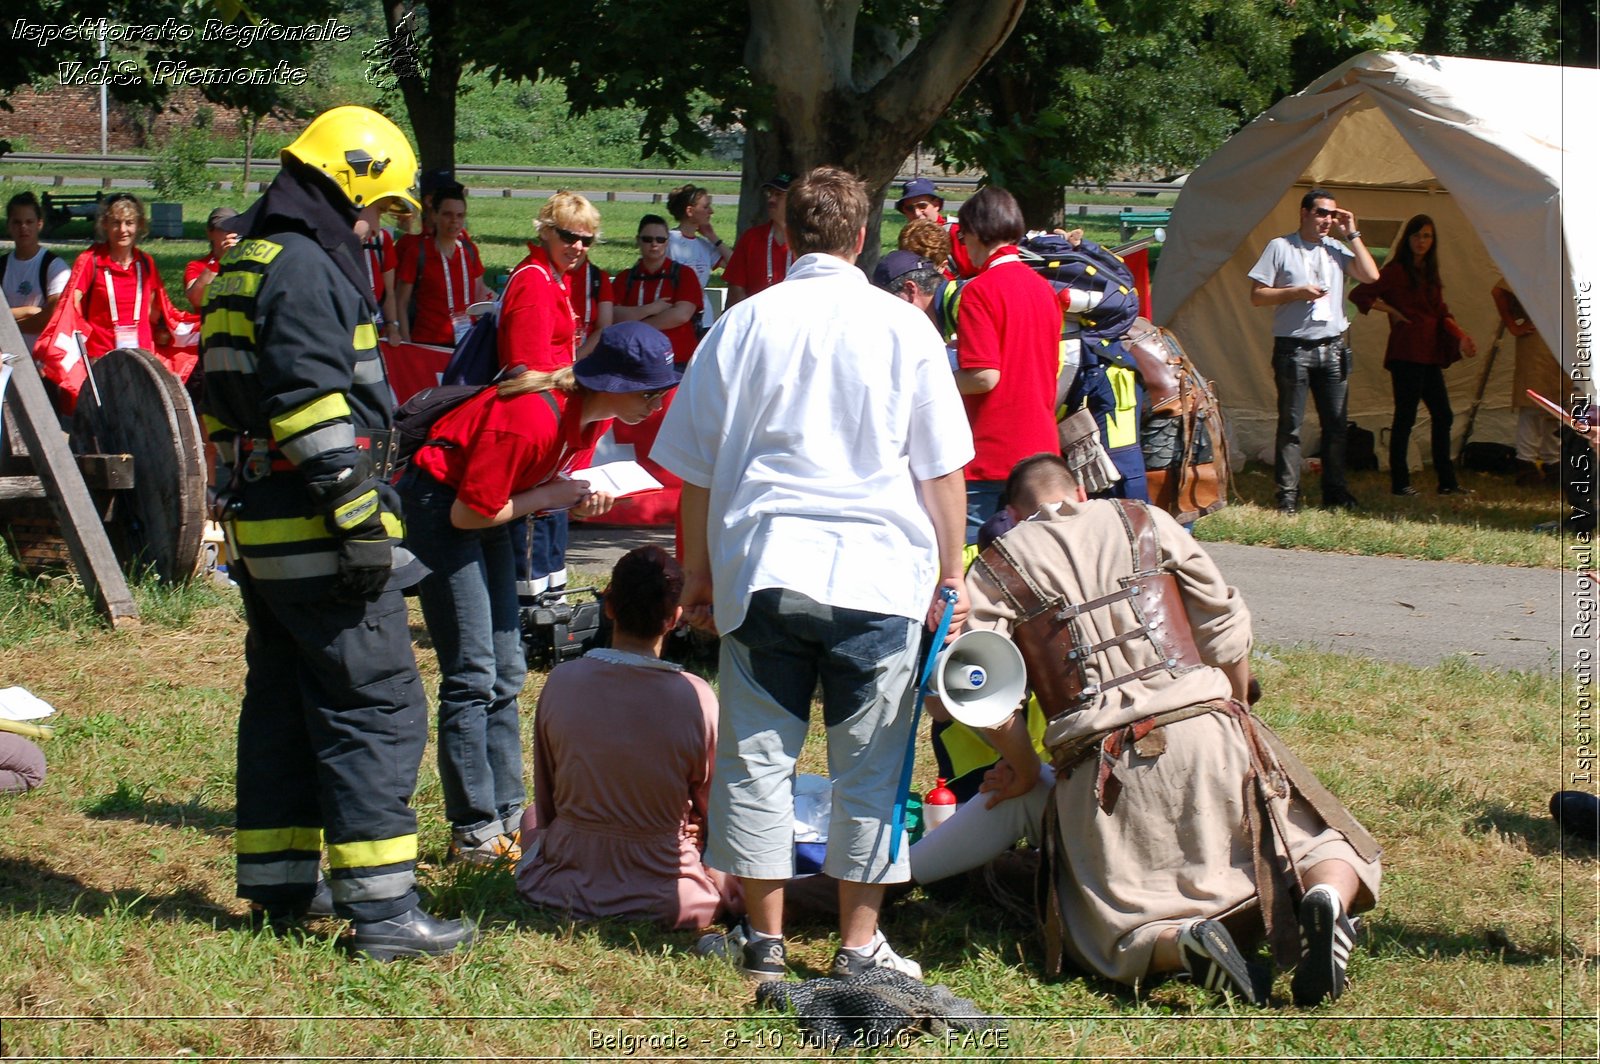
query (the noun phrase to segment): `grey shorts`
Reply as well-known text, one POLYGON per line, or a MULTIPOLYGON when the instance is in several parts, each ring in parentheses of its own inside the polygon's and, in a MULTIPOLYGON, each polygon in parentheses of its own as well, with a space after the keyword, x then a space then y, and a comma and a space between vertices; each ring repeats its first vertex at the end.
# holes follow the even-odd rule
POLYGON ((709 807, 706 864, 745 878, 779 880, 793 875, 793 784, 796 761, 806 737, 812 697, 820 681, 833 792, 825 872, 838 879, 859 882, 905 882, 910 876, 905 841, 893 866, 888 860, 892 814, 910 733, 921 624, 918 620, 828 606, 790 589, 762 589, 753 593, 744 622, 721 640, 719 741, 709 807))

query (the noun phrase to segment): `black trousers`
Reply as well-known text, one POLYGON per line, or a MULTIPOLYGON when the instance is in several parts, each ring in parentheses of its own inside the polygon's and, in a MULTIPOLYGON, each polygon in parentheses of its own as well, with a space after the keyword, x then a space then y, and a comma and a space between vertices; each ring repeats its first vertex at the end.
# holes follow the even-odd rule
POLYGON ((1431 422, 1431 456, 1439 489, 1452 489, 1458 486, 1451 455, 1451 431, 1453 416, 1441 366, 1399 361, 1387 365, 1391 377, 1394 406, 1394 413, 1389 444, 1389 455, 1392 488, 1397 492, 1409 486, 1408 452, 1410 437, 1416 421, 1419 402, 1427 407, 1431 422))
POLYGON ((426 739, 428 707, 415 664, 403 595, 388 590, 372 602, 333 600, 294 602, 263 594, 242 571, 238 578, 248 624, 246 643, 247 672, 238 735, 236 833, 238 895, 271 909, 290 910, 308 902, 315 887, 321 850, 328 849, 331 887, 338 915, 353 920, 382 920, 417 905, 414 870, 417 858, 416 818, 410 804, 426 739))

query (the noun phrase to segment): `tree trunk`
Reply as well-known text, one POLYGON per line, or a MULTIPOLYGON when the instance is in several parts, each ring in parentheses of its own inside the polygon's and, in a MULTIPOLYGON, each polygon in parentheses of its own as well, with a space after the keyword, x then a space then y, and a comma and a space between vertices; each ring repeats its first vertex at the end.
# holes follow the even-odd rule
POLYGON ((1018 181, 1007 187, 1016 199, 1029 228, 1049 230, 1057 228, 1065 228, 1065 188, 1058 185, 1036 185, 1018 181))
POLYGON ((244 128, 245 137, 242 182, 242 190, 248 190, 251 176, 253 153, 260 117, 250 113, 242 113, 240 120, 244 128))
POLYGON ((1027 0, 950 0, 931 29, 908 45, 878 32, 857 40, 858 0, 751 0, 751 28, 745 62, 759 86, 766 90, 767 105, 747 125, 742 181, 741 228, 758 221, 764 209, 758 186, 773 174, 784 170, 798 175, 816 165, 831 164, 851 170, 865 181, 872 201, 867 240, 859 264, 868 271, 877 262, 884 197, 903 163, 945 109, 1002 44, 1019 18, 1027 0))
POLYGON ((424 172, 443 169, 454 173, 456 98, 463 66, 456 40, 457 14, 454 0, 432 0, 424 5, 428 14, 426 30, 417 29, 408 37, 401 24, 411 4, 391 0, 383 7, 391 43, 402 62, 408 49, 414 62, 405 63, 395 72, 417 144, 420 168, 424 172))

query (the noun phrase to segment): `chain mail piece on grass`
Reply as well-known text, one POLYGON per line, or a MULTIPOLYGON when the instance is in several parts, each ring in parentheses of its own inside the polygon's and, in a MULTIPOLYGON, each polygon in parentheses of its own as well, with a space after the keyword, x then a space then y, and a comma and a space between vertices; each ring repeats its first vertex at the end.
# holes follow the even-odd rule
POLYGON ((943 1038, 947 1032, 964 1033, 1004 1029, 1004 1020, 984 1014, 971 1000, 955 996, 945 985, 930 986, 889 968, 877 968, 848 979, 820 978, 801 982, 781 981, 761 984, 756 991, 756 1005, 795 1014, 803 1039, 812 1046, 835 1050, 843 1048, 875 1048, 908 1043, 921 1033, 943 1038))

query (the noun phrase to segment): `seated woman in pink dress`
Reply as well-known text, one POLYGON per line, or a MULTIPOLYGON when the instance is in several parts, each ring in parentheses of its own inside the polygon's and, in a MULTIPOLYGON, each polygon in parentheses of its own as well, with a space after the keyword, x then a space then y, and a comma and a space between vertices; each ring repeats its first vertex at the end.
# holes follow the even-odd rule
POLYGON ((552 671, 541 694, 535 720, 534 805, 523 814, 521 838, 524 854, 517 870, 517 890, 530 903, 578 919, 613 917, 651 919, 669 928, 699 929, 743 912, 735 881, 702 865, 706 808, 717 737, 718 702, 707 683, 659 657, 665 635, 678 624, 683 576, 677 563, 657 546, 634 549, 615 564, 604 607, 614 626, 611 649, 597 649, 552 671))

